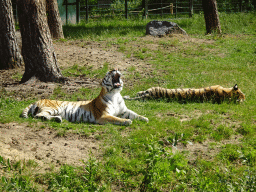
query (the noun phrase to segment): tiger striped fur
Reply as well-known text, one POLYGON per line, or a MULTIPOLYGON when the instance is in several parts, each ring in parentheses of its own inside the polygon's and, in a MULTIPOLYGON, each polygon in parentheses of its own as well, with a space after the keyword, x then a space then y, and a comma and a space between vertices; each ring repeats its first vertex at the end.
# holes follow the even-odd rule
POLYGON ((238 88, 237 83, 234 87, 230 88, 223 88, 223 87, 219 85, 211 86, 203 88, 195 89, 188 88, 182 89, 183 88, 175 89, 169 89, 158 87, 154 87, 150 88, 145 91, 141 91, 137 93, 137 97, 131 98, 128 96, 124 96, 124 99, 131 100, 141 99, 158 98, 165 98, 169 99, 172 98, 176 98, 179 100, 193 100, 206 101, 211 100, 215 101, 219 103, 223 101, 225 99, 231 100, 232 99, 239 102, 243 102, 245 99, 245 94, 238 88))
POLYGON ((28 119, 28 114, 32 114, 36 118, 41 118, 49 120, 54 119, 59 122, 62 122, 62 118, 63 118, 71 122, 88 122, 100 124, 104 124, 109 123, 121 125, 130 125, 133 119, 137 119, 148 122, 148 118, 139 115, 126 107, 125 103, 120 93, 123 87, 123 82, 121 79, 121 73, 117 70, 113 70, 108 72, 101 82, 102 88, 99 96, 92 100, 88 101, 82 101, 74 102, 64 101, 50 100, 46 99, 40 100, 24 109, 21 116, 28 119))

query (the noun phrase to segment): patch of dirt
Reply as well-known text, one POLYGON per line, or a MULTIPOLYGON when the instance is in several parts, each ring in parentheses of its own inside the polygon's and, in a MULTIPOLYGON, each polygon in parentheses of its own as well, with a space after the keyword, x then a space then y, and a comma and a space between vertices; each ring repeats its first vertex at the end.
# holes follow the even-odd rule
POLYGON ((42 99, 47 99, 52 95, 55 88, 60 87, 60 88, 65 90, 67 93, 71 94, 77 91, 83 87, 84 88, 94 88, 99 87, 100 80, 99 79, 83 77, 84 76, 76 77, 69 77, 69 81, 64 84, 54 83, 46 83, 38 81, 33 81, 27 84, 19 84, 19 82, 17 79, 13 79, 12 76, 16 74, 23 74, 24 70, 23 68, 18 68, 20 69, 0 70, 0 91, 5 92, 12 97, 19 101, 22 100, 35 99, 33 98, 42 99))
POLYGON ((50 166, 53 165, 57 168, 64 164, 77 165, 83 165, 82 160, 86 162, 91 151, 93 156, 97 157, 99 149, 99 142, 95 139, 93 135, 87 137, 76 134, 68 133, 63 137, 58 136, 57 132, 52 129, 46 129, 32 128, 27 126, 26 124, 9 123, 7 124, 0 124, 0 152, 1 156, 7 159, 8 157, 10 161, 29 160, 33 160, 38 163, 40 167, 42 172, 51 168, 50 166))
POLYGON ((134 66, 138 67, 143 64, 135 58, 126 58, 124 54, 118 52, 114 49, 106 48, 105 45, 101 44, 97 42, 89 42, 82 40, 74 40, 76 41, 62 42, 58 41, 54 43, 55 52, 58 59, 58 63, 60 67, 65 68, 69 67, 75 64, 79 66, 88 66, 92 67, 92 70, 98 69, 103 67, 104 63, 108 63, 110 69, 118 69, 123 72, 127 70, 129 67, 134 66))
POLYGON ((231 138, 220 141, 222 142, 217 142, 213 140, 207 140, 201 143, 197 143, 189 142, 188 143, 186 146, 181 143, 179 143, 174 147, 172 147, 172 153, 186 151, 190 152, 187 155, 190 162, 194 162, 196 159, 201 158, 208 160, 213 160, 216 156, 221 150, 223 145, 230 144, 240 144, 241 142, 242 136, 238 135, 232 135, 231 138))

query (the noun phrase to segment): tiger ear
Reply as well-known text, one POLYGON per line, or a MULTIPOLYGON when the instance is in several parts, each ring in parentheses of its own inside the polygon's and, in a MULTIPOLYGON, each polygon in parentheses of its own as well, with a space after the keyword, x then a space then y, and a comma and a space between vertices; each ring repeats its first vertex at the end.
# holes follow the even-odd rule
POLYGON ((234 90, 238 90, 238 87, 236 83, 233 88, 234 90))

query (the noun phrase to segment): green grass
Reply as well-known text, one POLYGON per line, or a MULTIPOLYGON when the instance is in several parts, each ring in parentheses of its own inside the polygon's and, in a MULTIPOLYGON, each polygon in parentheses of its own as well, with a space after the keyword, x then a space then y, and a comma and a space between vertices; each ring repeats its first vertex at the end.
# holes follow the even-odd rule
MULTIPOLYGON (((165 20, 175 22, 189 34, 191 34, 202 37, 205 33, 205 23, 203 14, 196 14, 191 18, 176 19, 174 18, 163 18, 137 19, 133 19, 127 20, 122 17, 114 20, 110 19, 91 20, 87 23, 83 22, 77 25, 67 25, 63 26, 64 34, 66 38, 71 39, 84 39, 91 40, 104 41, 109 38, 118 38, 125 37, 125 41, 129 42, 128 37, 133 38, 144 36, 146 31, 145 27, 148 22, 152 20, 165 20)), ((223 13, 219 13, 220 21, 223 34, 256 34, 255 27, 255 13, 237 13, 231 14, 223 13)))
POLYGON ((104 63, 102 68, 97 70, 92 70, 92 66, 88 66, 88 67, 83 66, 81 67, 76 64, 75 64, 71 67, 63 70, 63 72, 62 72, 64 76, 76 76, 74 77, 83 76, 94 77, 99 78, 105 75, 105 74, 108 70, 108 63, 104 63))
MULTIPOLYGON (((61 170, 38 175, 34 178, 25 171, 20 172, 13 168, 15 164, 10 163, 4 170, 6 174, 0 180, 0 189, 7 190, 9 186, 13 186, 12 190, 21 190, 34 191, 46 186, 51 191, 113 191, 117 190, 132 191, 254 191, 256 184, 256 126, 255 121, 256 91, 256 21, 255 13, 246 13, 230 14, 220 13, 220 19, 223 35, 214 34, 205 36, 205 27, 203 15, 196 15, 192 18, 172 20, 178 23, 190 36, 190 40, 185 40, 177 36, 158 39, 145 38, 145 25, 150 20, 107 20, 63 26, 65 35, 69 40, 80 38, 88 40, 99 41, 107 50, 113 46, 119 45, 119 50, 129 58, 135 57, 142 63, 144 68, 131 65, 124 74, 124 88, 122 95, 135 96, 136 92, 147 89, 152 86, 159 86, 170 88, 202 87, 219 84, 225 87, 230 87, 237 83, 239 87, 246 95, 246 102, 239 104, 226 102, 219 104, 190 102, 186 103, 180 103, 176 101, 155 100, 143 101, 126 101, 127 107, 149 118, 149 124, 135 120, 131 126, 127 127, 111 125, 94 125, 87 123, 70 123, 66 121, 60 124, 55 122, 43 122, 44 126, 56 129, 60 135, 65 135, 68 129, 87 135, 97 132, 104 132, 103 136, 98 137, 103 144, 101 151, 102 155, 97 161, 93 156, 81 167, 76 167, 69 165, 62 166, 61 170), (130 87, 125 86, 129 83, 130 87)), ((7 123, 12 121, 29 123, 33 127, 39 121, 31 118, 24 120, 19 117, 21 111, 33 101, 18 101, 8 98, 3 90, 0 97, 0 123, 7 123)), ((87 75, 101 79, 109 68, 107 62, 102 69, 95 70, 75 65, 63 70, 64 76, 74 76, 87 75)), ((60 88, 55 88, 51 99, 74 100, 81 98, 92 99, 99 93, 99 89, 90 90, 82 89, 77 93, 70 95, 60 88)), ((19 78, 19 74, 15 74, 13 78, 19 78)), ((9 162, 3 159, 0 163, 9 162)))

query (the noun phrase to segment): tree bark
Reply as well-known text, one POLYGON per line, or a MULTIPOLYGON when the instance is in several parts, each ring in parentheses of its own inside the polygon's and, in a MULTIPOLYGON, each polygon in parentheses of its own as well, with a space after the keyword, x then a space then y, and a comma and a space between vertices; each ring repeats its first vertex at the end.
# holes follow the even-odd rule
POLYGON ((204 15, 206 26, 206 32, 207 34, 211 33, 215 31, 220 34, 221 32, 221 28, 218 13, 217 7, 217 3, 216 0, 202 0, 202 8, 203 6, 204 15))
POLYGON ((58 5, 57 0, 46 0, 46 9, 47 13, 48 23, 52 37, 52 38, 57 39, 64 38, 62 26, 62 22, 60 16, 58 8, 58 5))
POLYGON ((13 15, 12 4, 11 0, 1 0, 0 3, 0 69, 8 69, 18 67, 20 67, 22 63, 22 57, 20 53, 20 49, 18 45, 17 40, 15 33, 15 24, 13 15))
POLYGON ((23 57, 25 64, 25 72, 22 78, 20 83, 24 83, 32 78, 35 78, 41 81, 48 82, 50 81, 55 82, 64 82, 65 80, 57 64, 57 59, 54 50, 49 28, 47 22, 46 10, 45 6, 45 2, 41 0, 17 0, 18 7, 19 21, 21 34, 22 38, 22 51, 23 57))

